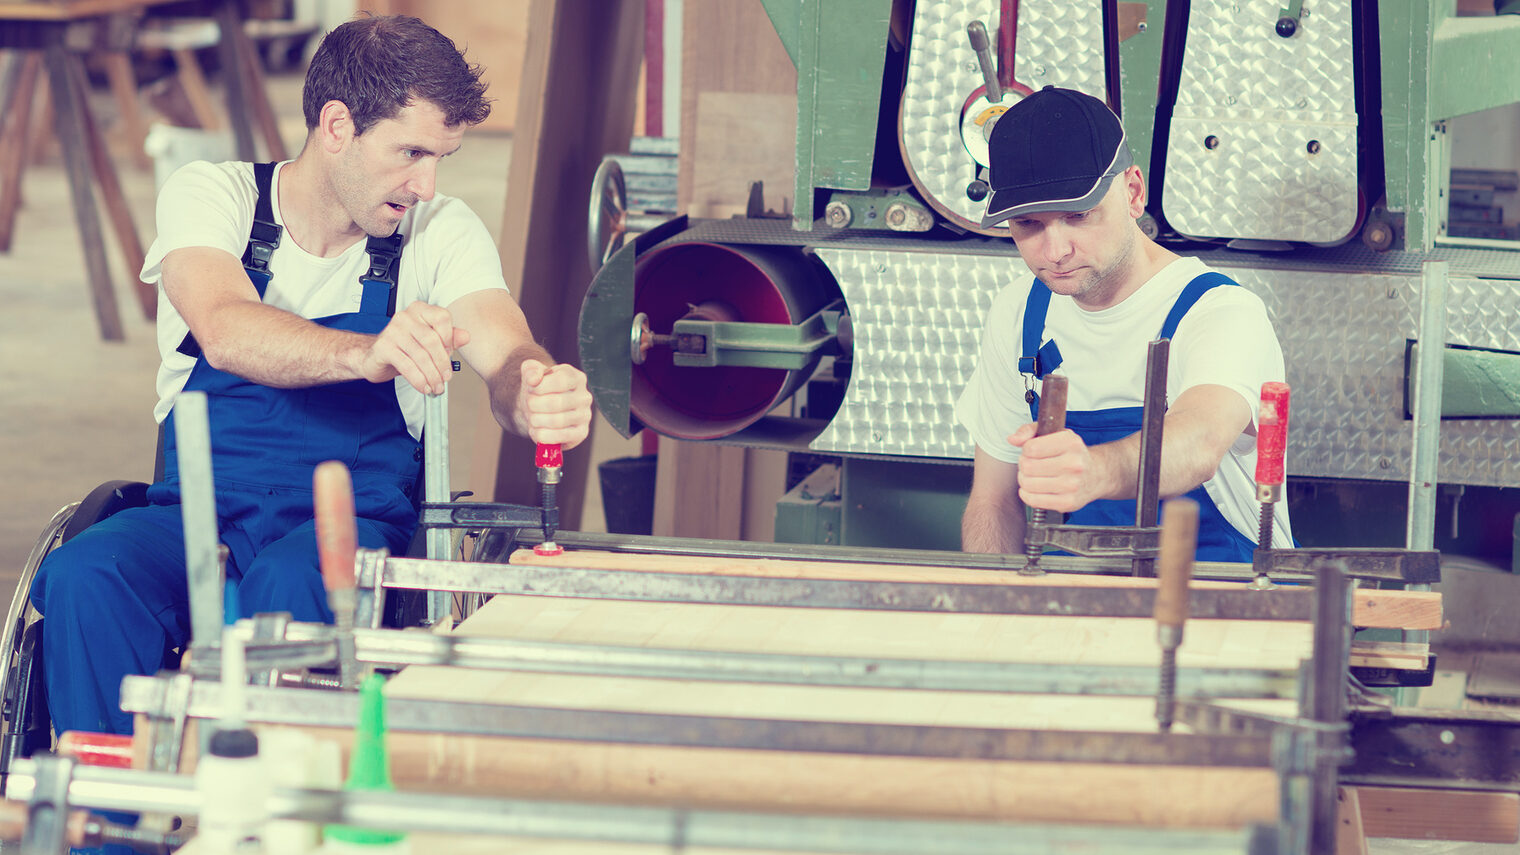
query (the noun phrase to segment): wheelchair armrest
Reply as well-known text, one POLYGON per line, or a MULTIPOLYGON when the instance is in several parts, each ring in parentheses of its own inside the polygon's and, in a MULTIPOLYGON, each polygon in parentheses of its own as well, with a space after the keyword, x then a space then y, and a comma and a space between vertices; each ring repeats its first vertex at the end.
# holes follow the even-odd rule
POLYGON ((149 485, 141 482, 122 480, 117 480, 100 484, 87 495, 65 525, 60 536, 60 543, 66 542, 93 524, 127 508, 139 507, 147 505, 146 493, 149 485))

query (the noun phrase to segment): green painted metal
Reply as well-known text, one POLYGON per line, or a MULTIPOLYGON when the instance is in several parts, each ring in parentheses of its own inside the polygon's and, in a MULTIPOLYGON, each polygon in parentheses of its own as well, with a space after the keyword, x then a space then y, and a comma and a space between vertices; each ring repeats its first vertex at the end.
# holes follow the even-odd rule
POLYGON ((904 223, 920 221, 932 223, 936 215, 911 192, 900 188, 877 188, 862 191, 844 190, 831 192, 827 202, 831 206, 837 203, 849 210, 849 221, 842 226, 833 221, 829 212, 825 216, 826 223, 832 227, 880 231, 927 231, 926 227, 922 229, 905 228, 888 222, 894 206, 901 206, 904 223))
POLYGON ((806 0, 760 0, 778 36, 794 65, 798 65, 799 35, 799 26, 801 18, 801 9, 806 0))
POLYGON ((1442 119, 1472 113, 1520 101, 1520 17, 1509 15, 1475 17, 1452 17, 1441 21, 1435 30, 1430 52, 1430 113, 1433 119, 1442 119))
POLYGON ((1122 121, 1132 154, 1148 185, 1150 178, 1151 156, 1155 131, 1155 121, 1158 97, 1157 84, 1160 72, 1167 0, 1147 0, 1145 29, 1119 43, 1120 79, 1119 105, 1122 121))
POLYGON ((839 466, 823 465, 810 474, 778 501, 774 533, 775 542, 785 543, 840 545, 841 505, 838 489, 839 481, 839 466))
POLYGON ((840 494, 842 506, 841 532, 843 545, 927 549, 960 550, 960 522, 970 490, 972 466, 929 461, 908 461, 899 459, 847 458, 842 463, 840 494))
MULTIPOLYGON (((792 55, 798 70, 794 228, 802 232, 812 229, 814 188, 865 190, 870 186, 892 0, 801 0, 797 3, 796 50, 792 55)), ((773 22, 781 15, 779 3, 777 12, 767 3, 773 22)), ((777 26, 778 34, 787 26, 777 26)))
POLYGON ((629 437, 642 427, 631 415, 630 398, 632 364, 630 356, 631 320, 634 315, 633 289, 636 245, 630 242, 622 247, 596 274, 583 301, 579 323, 579 345, 582 369, 587 376, 589 387, 598 408, 620 435, 629 437))
MULTIPOLYGON (((1447 347, 1444 352, 1441 409, 1441 418, 1503 417, 1520 418, 1520 354, 1515 353, 1465 348, 1447 347)), ((1419 344, 1412 346, 1411 364, 1418 364, 1419 344)), ((1406 378, 1407 391, 1412 401, 1413 375, 1406 378)))
POLYGON ((1429 2, 1387 2, 1378 4, 1385 170, 1386 208, 1405 215, 1405 248, 1412 252, 1428 252, 1433 246, 1440 217, 1429 217, 1431 159, 1434 130, 1429 113, 1430 49, 1437 21, 1453 12, 1452 0, 1429 2))

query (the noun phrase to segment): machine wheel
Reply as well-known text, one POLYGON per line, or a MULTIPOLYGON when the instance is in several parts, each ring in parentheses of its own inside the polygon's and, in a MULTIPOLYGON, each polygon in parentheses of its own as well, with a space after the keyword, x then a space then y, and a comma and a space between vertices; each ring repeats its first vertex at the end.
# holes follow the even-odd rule
POLYGON ((587 232, 589 262, 594 274, 621 248, 628 230, 628 205, 625 181, 621 167, 612 156, 604 157, 594 176, 588 209, 587 232))
POLYGON ((4 625, 0 630, 0 655, 4 656, 4 681, 0 693, 0 793, 3 793, 11 762, 51 746, 52 737, 43 680, 41 635, 42 617, 30 604, 29 592, 41 563, 51 551, 91 525, 124 509, 146 504, 146 483, 127 481, 112 481, 98 486, 82 501, 66 506, 57 513, 39 536, 22 570, 4 625))

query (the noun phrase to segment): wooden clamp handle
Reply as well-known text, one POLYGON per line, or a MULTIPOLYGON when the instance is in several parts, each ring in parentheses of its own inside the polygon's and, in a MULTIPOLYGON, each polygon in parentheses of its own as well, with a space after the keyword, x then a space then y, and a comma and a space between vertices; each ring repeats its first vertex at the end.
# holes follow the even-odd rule
POLYGON ((313 480, 315 518, 320 567, 327 590, 352 589, 356 587, 355 562, 357 547, 357 536, 352 485, 349 470, 340 461, 326 461, 316 467, 313 480))
POLYGON ((1182 496, 1167 501, 1164 505, 1158 562, 1159 585, 1155 602, 1154 616, 1160 626, 1181 627, 1187 618, 1189 585, 1196 548, 1199 519, 1198 503, 1182 496))
POLYGON ((1038 412, 1038 419, 1036 436, 1043 436, 1065 430, 1068 383, 1067 377, 1056 375, 1047 375, 1042 383, 1038 412))

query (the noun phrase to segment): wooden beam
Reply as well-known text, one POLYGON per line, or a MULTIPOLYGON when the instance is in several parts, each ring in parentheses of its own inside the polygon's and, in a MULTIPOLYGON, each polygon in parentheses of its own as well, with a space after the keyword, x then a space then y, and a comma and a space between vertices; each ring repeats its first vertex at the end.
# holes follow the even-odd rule
POLYGON ((1429 665, 1430 653, 1428 644, 1381 641, 1353 641, 1350 653, 1350 665, 1356 667, 1377 668, 1395 670, 1423 670, 1429 665))
MULTIPOLYGON (((538 341, 560 362, 578 361, 578 320, 581 301, 592 275, 586 249, 587 209, 594 174, 605 154, 627 151, 632 132, 639 64, 642 56, 643 0, 610 0, 597 4, 594 23, 586 20, 585 3, 533 0, 528 15, 529 38, 523 67, 505 209, 499 244, 504 277, 520 304, 538 341)), ((491 452, 474 455, 490 470, 472 474, 469 483, 488 492, 497 501, 536 505, 540 499, 532 471, 533 443, 492 427, 478 434, 491 440, 491 452)), ((562 529, 578 529, 590 453, 589 442, 567 453, 559 490, 562 529)))
POLYGON ((1338 805, 1336 855, 1368 855, 1369 850, 1363 824, 1357 788, 1341 787, 1338 790, 1338 805))
POLYGON ((1362 821, 1367 837, 1459 841, 1514 844, 1520 841, 1520 793, 1407 788, 1357 787, 1362 821))
MULTIPOLYGON (((1136 825, 1161 828, 1231 828, 1277 821, 1278 778, 1268 769, 988 761, 659 746, 472 736, 446 736, 392 731, 387 734, 393 780, 398 788, 473 795, 583 800, 724 810, 740 809, 929 818, 959 818, 1136 825)), ((199 741, 193 720, 187 731, 180 770, 193 773, 199 741)), ((340 742, 346 755, 353 736, 348 730, 299 728, 315 737, 340 742)))
MULTIPOLYGON (((1049 574, 1037 578, 1004 571, 820 561, 675 556, 589 551, 571 551, 555 557, 536 556, 531 550, 520 550, 512 556, 511 563, 630 571, 755 576, 781 578, 855 580, 1044 586, 1092 586, 1122 588, 1155 587, 1156 579, 1084 574, 1049 574)), ((1354 623, 1360 627, 1415 629, 1439 629, 1443 626, 1441 594, 1434 592, 1357 589, 1352 592, 1354 623)), ((1193 581, 1194 589, 1243 587, 1243 583, 1219 581, 1193 581)))

